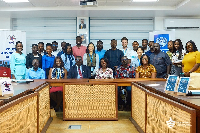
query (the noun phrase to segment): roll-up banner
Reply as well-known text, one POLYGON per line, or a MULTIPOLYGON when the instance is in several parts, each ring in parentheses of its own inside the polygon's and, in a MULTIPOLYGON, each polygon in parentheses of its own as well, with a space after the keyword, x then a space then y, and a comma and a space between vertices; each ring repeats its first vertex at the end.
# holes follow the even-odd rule
POLYGON ((168 30, 166 31, 157 31, 149 32, 149 41, 154 41, 154 43, 159 43, 160 45, 160 47, 161 51, 166 52, 168 51, 168 41, 172 40, 173 42, 175 39, 175 30, 168 30))
POLYGON ((22 31, 6 31, 2 30, 1 32, 0 30, 0 41, 1 39, 0 44, 0 66, 8 66, 9 68, 11 56, 14 51, 15 53, 15 46, 17 41, 18 41, 22 42, 23 46, 23 51, 22 51, 26 56, 26 32, 22 31))

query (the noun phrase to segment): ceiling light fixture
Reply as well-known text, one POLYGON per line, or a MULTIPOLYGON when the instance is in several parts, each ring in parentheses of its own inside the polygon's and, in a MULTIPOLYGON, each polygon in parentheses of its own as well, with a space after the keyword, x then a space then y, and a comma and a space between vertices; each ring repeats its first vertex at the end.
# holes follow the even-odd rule
POLYGON ((4 2, 9 3, 15 3, 26 2, 30 2, 27 0, 3 0, 4 2))
POLYGON ((160 0, 158 0, 131 0, 134 2, 156 2, 160 0))

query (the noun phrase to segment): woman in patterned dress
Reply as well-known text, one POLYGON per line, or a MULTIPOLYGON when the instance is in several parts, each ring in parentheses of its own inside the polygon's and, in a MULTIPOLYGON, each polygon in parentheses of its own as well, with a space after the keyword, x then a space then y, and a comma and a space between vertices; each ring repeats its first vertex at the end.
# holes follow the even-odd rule
POLYGON ((96 72, 95 80, 96 79, 113 79, 113 70, 110 68, 108 68, 108 59, 104 58, 103 57, 100 61, 100 67, 96 72))
POLYGON ((136 78, 156 78, 156 68, 152 65, 150 63, 150 58, 145 54, 143 55, 142 55, 140 59, 140 64, 141 64, 138 68, 137 66, 136 73, 136 78))
MULTIPOLYGON (((56 57, 54 61, 53 69, 52 67, 50 70, 49 75, 49 79, 67 79, 67 71, 64 67, 64 64, 61 58, 62 57, 56 57)), ((61 102, 62 104, 62 95, 63 87, 61 86, 57 86, 59 87, 52 87, 50 90, 51 106, 53 107, 50 107, 55 109, 55 111, 59 111, 59 107, 63 106, 62 105, 61 102)))

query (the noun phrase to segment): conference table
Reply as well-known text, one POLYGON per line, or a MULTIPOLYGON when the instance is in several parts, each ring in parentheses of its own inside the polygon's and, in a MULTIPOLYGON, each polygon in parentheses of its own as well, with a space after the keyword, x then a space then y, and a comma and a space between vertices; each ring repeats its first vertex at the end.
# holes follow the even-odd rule
POLYGON ((50 115, 50 96, 49 91, 52 86, 63 86, 63 120, 118 120, 118 86, 131 86, 132 90, 131 91, 131 117, 130 119, 137 128, 139 132, 181 132, 184 130, 191 133, 200 132, 200 96, 178 96, 175 94, 165 94, 164 88, 166 80, 164 79, 108 79, 104 80, 96 79, 62 79, 60 80, 46 79, 44 80, 36 80, 27 84, 23 84, 13 83, 14 89, 14 93, 13 97, 3 99, 2 97, 0 100, 0 127, 2 132, 6 132, 8 129, 14 132, 26 131, 27 132, 45 132, 52 119, 50 115), (175 127, 169 128, 165 121, 175 121, 175 127), (6 127, 5 125, 11 125, 10 127, 6 127), (6 116, 7 120, 3 120, 6 116), (169 113, 171 109, 173 112, 169 113), (7 117, 11 114, 11 117, 7 117))

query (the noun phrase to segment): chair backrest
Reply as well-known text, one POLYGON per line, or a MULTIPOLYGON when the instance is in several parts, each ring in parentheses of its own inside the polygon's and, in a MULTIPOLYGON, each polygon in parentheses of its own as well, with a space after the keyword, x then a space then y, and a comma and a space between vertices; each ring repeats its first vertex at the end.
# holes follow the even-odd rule
POLYGON ((0 67, 0 76, 1 78, 5 78, 6 77, 11 78, 11 72, 10 68, 4 67, 0 67))

